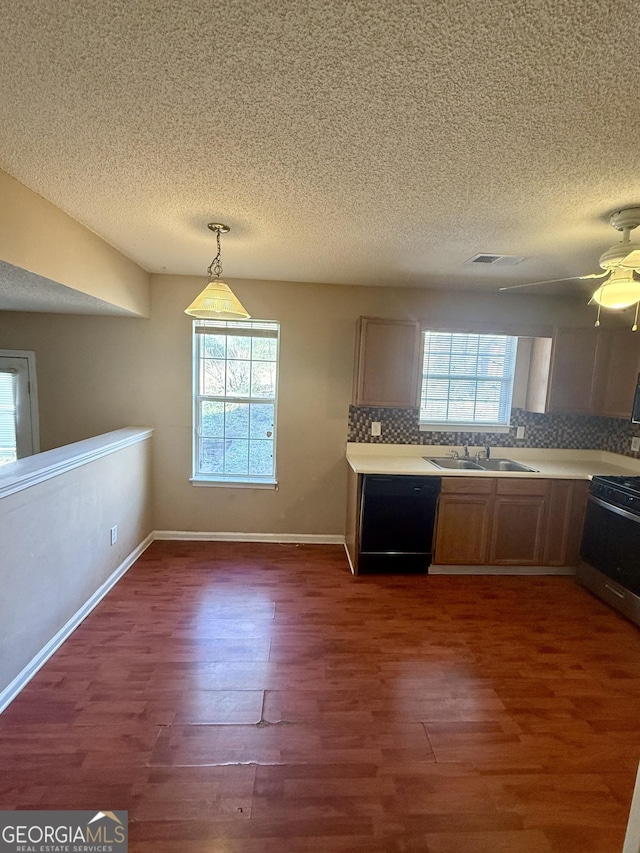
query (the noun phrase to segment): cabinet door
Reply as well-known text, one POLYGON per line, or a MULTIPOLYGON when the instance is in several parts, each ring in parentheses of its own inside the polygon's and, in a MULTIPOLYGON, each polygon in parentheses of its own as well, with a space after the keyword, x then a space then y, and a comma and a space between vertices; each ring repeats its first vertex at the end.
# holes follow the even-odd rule
POLYGON ((434 562, 439 564, 480 565, 487 563, 489 536, 493 499, 490 494, 440 494, 435 541, 435 553, 434 562))
POLYGON ((549 484, 548 511, 543 556, 543 565, 552 566, 574 566, 578 564, 580 540, 589 484, 585 481, 551 480, 549 484))
POLYGON ((420 335, 420 325, 418 321, 402 321, 362 317, 359 321, 356 344, 356 358, 354 384, 354 404, 362 406, 393 407, 416 407, 418 403, 418 386, 420 335))
POLYGON ((631 414, 636 385, 640 368, 640 335, 625 327, 620 329, 606 331, 609 341, 608 362, 602 392, 600 413, 604 415, 629 418, 631 414))
POLYGON ((540 495, 497 495, 495 501, 489 557, 489 563, 493 565, 540 565, 542 561, 543 538, 545 513, 545 498, 540 495))
POLYGON ((597 398, 598 373, 602 360, 603 347, 605 340, 598 333, 598 329, 570 328, 559 328, 554 331, 551 359, 550 378, 547 402, 547 412, 592 414, 599 409, 597 398))

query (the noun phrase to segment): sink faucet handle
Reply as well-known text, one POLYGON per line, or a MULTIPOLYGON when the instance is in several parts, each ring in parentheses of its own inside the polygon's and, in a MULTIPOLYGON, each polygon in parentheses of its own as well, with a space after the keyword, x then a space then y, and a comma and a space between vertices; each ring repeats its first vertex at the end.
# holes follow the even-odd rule
POLYGON ((454 459, 455 459, 459 458, 459 454, 457 450, 453 449, 449 451, 449 456, 454 459))
POLYGON ((469 458, 470 454, 469 453, 469 449, 467 444, 464 444, 463 447, 463 453, 465 458, 469 458))
POLYGON ((490 446, 488 445, 486 445, 485 450, 485 455, 486 459, 489 459, 490 457, 490 446))

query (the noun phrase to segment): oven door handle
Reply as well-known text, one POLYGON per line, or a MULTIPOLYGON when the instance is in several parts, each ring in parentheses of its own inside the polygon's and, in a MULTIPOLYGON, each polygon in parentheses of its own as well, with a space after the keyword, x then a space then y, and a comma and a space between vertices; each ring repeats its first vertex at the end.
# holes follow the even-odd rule
MULTIPOLYGON (((602 507, 606 510, 621 516, 636 523, 640 523, 640 515, 634 513, 620 507, 614 505, 590 494, 589 500, 595 504, 602 507)), ((640 500, 639 502, 639 510, 640 508, 640 500)))

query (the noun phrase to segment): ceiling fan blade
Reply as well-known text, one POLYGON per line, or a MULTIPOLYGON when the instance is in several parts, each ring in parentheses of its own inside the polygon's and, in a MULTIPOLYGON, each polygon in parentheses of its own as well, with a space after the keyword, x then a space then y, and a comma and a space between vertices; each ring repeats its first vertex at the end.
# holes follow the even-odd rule
POLYGON ((589 278, 600 278, 609 273, 605 272, 602 276, 597 274, 582 276, 566 277, 557 279, 538 281, 529 283, 505 286, 499 288, 500 291, 504 291, 539 286, 554 283, 565 282, 589 278))
POLYGON ((636 249, 631 252, 621 261, 620 260, 619 266, 624 269, 640 270, 640 249, 636 249))

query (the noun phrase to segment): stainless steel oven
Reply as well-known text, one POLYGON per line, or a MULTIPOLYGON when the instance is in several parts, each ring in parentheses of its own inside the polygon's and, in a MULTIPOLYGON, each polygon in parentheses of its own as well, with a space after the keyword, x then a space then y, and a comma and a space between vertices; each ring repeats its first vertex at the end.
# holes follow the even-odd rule
POLYGON ((640 626, 640 477, 597 476, 592 480, 585 518, 580 553, 581 560, 577 574, 578 580, 599 596, 640 626))

